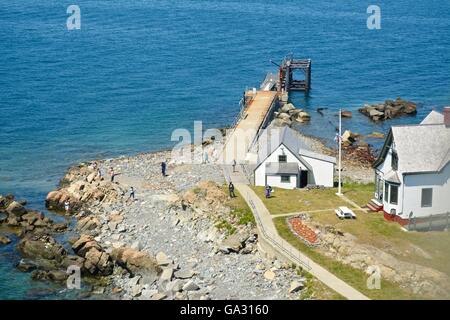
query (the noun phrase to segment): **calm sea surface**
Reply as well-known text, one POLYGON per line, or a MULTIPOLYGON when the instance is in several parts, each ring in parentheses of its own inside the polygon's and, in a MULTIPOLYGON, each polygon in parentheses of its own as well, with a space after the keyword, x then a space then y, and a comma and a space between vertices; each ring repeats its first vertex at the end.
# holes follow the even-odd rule
MULTIPOLYGON (((361 133, 384 132, 393 124, 418 122, 432 109, 450 105, 450 2, 445 0, 415 1, 377 1, 382 15, 381 30, 368 30, 366 25, 368 1, 351 0, 345 1, 225 1, 221 0, 195 1, 181 0, 161 1, 38 1, 31 0, 13 1, 0 0, 0 193, 12 192, 28 200, 31 206, 42 210, 45 194, 54 187, 68 166, 79 161, 161 149, 171 147, 170 134, 176 128, 193 129, 193 120, 202 120, 205 127, 221 127, 233 122, 239 108, 237 103, 246 87, 258 86, 267 72, 276 70, 269 60, 279 61, 288 53, 312 59, 312 91, 307 99, 300 93, 292 96, 294 104, 311 112, 312 122, 299 130, 332 140, 337 108, 355 111, 353 119, 344 121, 344 127, 361 133), (356 113, 356 109, 365 103, 374 103, 398 96, 418 102, 418 115, 375 125, 356 113), (73 2, 81 7, 81 30, 68 31, 66 27, 66 7, 73 2), (314 111, 320 107, 327 108, 324 118, 314 111)), ((18 258, 11 246, 0 247, 0 298, 54 298, 71 297, 52 287, 31 281, 28 274, 18 273, 13 267, 18 258)))

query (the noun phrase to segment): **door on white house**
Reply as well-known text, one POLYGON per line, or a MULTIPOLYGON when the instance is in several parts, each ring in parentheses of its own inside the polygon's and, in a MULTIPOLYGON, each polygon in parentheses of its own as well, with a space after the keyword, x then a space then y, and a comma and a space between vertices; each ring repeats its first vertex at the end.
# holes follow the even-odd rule
POLYGON ((299 188, 305 188, 308 183, 308 171, 304 170, 302 170, 300 171, 299 188))

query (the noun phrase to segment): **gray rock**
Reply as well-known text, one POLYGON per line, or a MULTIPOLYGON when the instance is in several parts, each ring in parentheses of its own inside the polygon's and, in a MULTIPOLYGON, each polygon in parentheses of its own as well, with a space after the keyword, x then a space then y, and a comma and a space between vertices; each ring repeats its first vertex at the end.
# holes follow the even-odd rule
POLYGON ((168 268, 163 268, 163 272, 162 272, 160 277, 160 281, 170 281, 172 279, 173 275, 173 269, 170 267, 166 267, 168 268))
POLYGON ((148 300, 152 298, 152 297, 158 293, 158 290, 154 289, 146 289, 142 290, 140 298, 144 300, 148 300))
POLYGON ((134 297, 139 296, 141 293, 143 289, 143 286, 141 285, 136 285, 132 287, 131 294, 134 297))
POLYGON ((174 275, 175 275, 176 278, 181 279, 187 279, 192 278, 195 274, 196 273, 192 270, 178 270, 180 271, 176 271, 174 275))
POLYGON ((182 287, 183 291, 195 291, 200 289, 200 288, 196 283, 191 280, 190 280, 182 287))
POLYGON ((304 288, 304 284, 305 283, 295 280, 291 282, 289 290, 289 293, 294 293, 304 288))
POLYGON ((166 290, 173 293, 177 292, 182 291, 183 287, 183 282, 179 279, 175 279, 175 280, 168 282, 166 286, 166 290))
POLYGON ((294 105, 292 103, 288 103, 284 105, 280 110, 281 112, 286 113, 290 111, 291 110, 292 110, 296 109, 294 105))
POLYGON ((128 283, 130 287, 132 287, 138 285, 140 283, 141 277, 142 276, 138 275, 130 279, 128 283))
POLYGON ((274 280, 276 276, 274 272, 271 270, 267 270, 264 274, 264 276, 267 280, 272 281, 274 280))
POLYGON ((167 296, 167 295, 163 293, 158 293, 154 294, 151 298, 151 300, 162 300, 168 297, 167 296))
POLYGON ((158 265, 161 266, 166 266, 172 263, 172 259, 171 261, 164 252, 158 252, 156 256, 156 260, 158 265))

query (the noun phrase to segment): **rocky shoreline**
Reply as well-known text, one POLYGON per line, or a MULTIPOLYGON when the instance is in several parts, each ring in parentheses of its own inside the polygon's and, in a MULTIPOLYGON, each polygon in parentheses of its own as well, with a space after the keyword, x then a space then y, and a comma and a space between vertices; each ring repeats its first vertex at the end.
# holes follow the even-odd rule
MULTIPOLYGON (((69 230, 54 223, 42 231, 38 225, 46 218, 39 214, 33 223, 34 228, 23 222, 23 228, 31 230, 22 234, 17 249, 24 257, 23 263, 17 266, 21 271, 32 272, 33 279, 58 282, 64 285, 68 275, 66 271, 68 266, 78 266, 81 271, 81 281, 91 283, 91 296, 112 299, 284 299, 315 298, 307 283, 315 279, 306 279, 288 264, 267 257, 259 250, 257 233, 253 222, 240 216, 240 212, 227 203, 230 199, 223 186, 224 180, 220 166, 209 164, 176 164, 170 162, 170 151, 97 161, 97 169, 86 163, 70 168, 62 180, 58 189, 47 194, 46 204, 49 209, 64 212, 66 202, 71 203, 67 213, 76 219, 75 231, 79 236, 69 241, 69 245, 57 242, 52 233, 69 230), (168 177, 161 176, 160 161, 168 161, 168 177), (112 167, 116 173, 115 181, 111 182, 107 173, 112 167), (135 189, 136 199, 129 199, 130 187, 135 189)), ((9 212, 18 205, 6 205, 3 211, 9 212)), ((14 222, 14 217, 9 216, 2 223, 14 222)), ((27 211, 20 222, 28 221, 27 211)))
MULTIPOLYGON (((78 266, 83 279, 91 285, 90 294, 115 299, 298 299, 311 280, 301 276, 290 265, 268 258, 259 251, 256 227, 247 219, 243 224, 235 209, 226 203, 231 199, 226 195, 221 167, 211 164, 181 164, 170 161, 170 150, 79 164, 69 169, 56 190, 49 193, 45 201, 47 209, 75 218, 76 226, 72 230, 67 223, 56 223, 39 212, 25 208, 26 201, 16 201, 12 195, 0 198, 0 225, 17 234, 21 239, 16 246, 23 258, 16 268, 24 272, 30 272, 33 279, 63 283, 68 279, 67 267, 78 266), (78 236, 67 243, 57 243, 55 234, 74 231, 78 236), (161 176, 160 163, 167 161, 169 176, 161 176), (135 189, 136 199, 130 198, 130 187, 135 189), (113 182, 109 173, 112 169, 116 174, 113 182)), ((356 134, 346 131, 343 135, 343 177, 346 181, 365 183, 372 182, 372 164, 375 152, 356 134)), ((275 114, 274 125, 279 126, 308 122, 310 118, 309 114, 287 103, 275 114)), ((321 139, 300 134, 307 140, 314 151, 337 157, 337 150, 326 146, 321 139)), ((0 235, 0 245, 8 245, 12 242, 7 235, 0 235)))

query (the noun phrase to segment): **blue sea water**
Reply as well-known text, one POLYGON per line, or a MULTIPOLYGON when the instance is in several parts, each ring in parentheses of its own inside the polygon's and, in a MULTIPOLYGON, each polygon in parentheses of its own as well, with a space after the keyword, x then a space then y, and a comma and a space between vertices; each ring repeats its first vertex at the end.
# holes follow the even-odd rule
MULTIPOLYGON (((433 107, 438 109, 450 104, 450 2, 444 0, 414 1, 410 0, 376 1, 381 9, 381 30, 370 30, 366 28, 367 8, 373 1, 350 0, 346 1, 307 0, 303 1, 230 1, 218 0, 124 1, 0 0, 0 193, 12 192, 29 201, 30 206, 43 210, 43 201, 47 192, 54 188, 67 167, 79 161, 161 149, 172 146, 171 133, 176 128, 193 129, 193 120, 202 120, 205 127, 221 127, 232 123, 239 109, 238 102, 245 88, 258 86, 267 72, 276 70, 269 60, 279 61, 288 53, 312 59, 312 90, 308 98, 300 93, 292 95, 293 103, 311 112, 312 123, 299 129, 307 133, 332 140, 337 108, 354 111, 354 118, 344 121, 344 127, 360 133, 387 130, 393 124, 419 122, 433 107), (355 111, 363 104, 377 102, 398 97, 418 102, 418 116, 397 119, 380 124, 371 123, 355 111), (66 9, 72 3, 81 7, 81 30, 68 31, 66 27, 66 9), (319 107, 328 108, 323 118, 315 110, 319 107)), ((31 281, 28 274, 19 273, 12 268, 17 257, 11 246, 0 248, 0 299, 66 297, 52 291, 42 295, 34 293, 41 284, 31 281)))

